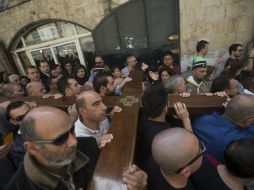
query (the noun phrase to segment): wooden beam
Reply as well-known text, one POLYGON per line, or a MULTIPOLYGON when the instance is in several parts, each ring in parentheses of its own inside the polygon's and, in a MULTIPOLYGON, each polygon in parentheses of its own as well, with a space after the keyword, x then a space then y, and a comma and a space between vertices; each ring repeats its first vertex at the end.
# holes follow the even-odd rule
POLYGON ((209 113, 213 111, 223 112, 224 110, 223 103, 226 102, 226 97, 212 96, 199 95, 195 95, 188 97, 181 97, 178 95, 169 95, 168 99, 169 105, 169 109, 168 114, 175 114, 173 103, 177 102, 181 102, 186 104, 187 107, 190 114, 191 115, 201 115, 209 113))
POLYGON ((142 73, 138 72, 134 72, 129 75, 135 79, 127 84, 123 93, 119 100, 118 105, 123 108, 123 111, 119 113, 115 113, 114 117, 113 117, 109 133, 113 134, 114 138, 112 142, 102 149, 99 157, 97 162, 93 177, 89 185, 89 190, 107 190, 111 189, 126 190, 126 185, 121 182, 122 173, 129 168, 133 162, 137 132, 137 128, 139 115, 140 106, 141 90, 140 92, 142 77, 142 73))
POLYGON ((34 101, 36 102, 38 106, 51 106, 56 107, 65 111, 67 111, 69 106, 73 104, 76 98, 77 97, 71 97, 67 99, 66 98, 62 98, 56 99, 50 98, 32 97, 26 97, 10 98, 0 97, 0 102, 3 102, 8 100, 13 101, 19 100, 22 101, 34 101))

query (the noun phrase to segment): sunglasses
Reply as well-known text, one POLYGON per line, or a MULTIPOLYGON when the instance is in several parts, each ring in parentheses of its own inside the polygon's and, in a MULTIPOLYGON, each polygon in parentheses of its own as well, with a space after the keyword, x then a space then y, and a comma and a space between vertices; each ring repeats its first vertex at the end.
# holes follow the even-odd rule
POLYGON ((75 126, 72 126, 69 130, 55 139, 53 140, 38 140, 32 141, 38 144, 52 144, 58 146, 63 145, 68 139, 70 134, 75 135, 75 126))
POLYGON ((206 148, 203 142, 199 141, 200 153, 199 152, 197 156, 196 156, 186 164, 177 170, 176 173, 182 172, 180 171, 182 170, 189 165, 191 165, 193 163, 203 155, 206 150, 206 148))

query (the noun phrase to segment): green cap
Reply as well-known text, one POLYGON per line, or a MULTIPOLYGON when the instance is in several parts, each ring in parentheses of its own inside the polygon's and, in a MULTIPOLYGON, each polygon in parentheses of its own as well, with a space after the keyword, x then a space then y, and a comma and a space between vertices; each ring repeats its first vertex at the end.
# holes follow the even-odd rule
POLYGON ((198 68, 206 68, 207 64, 206 60, 202 57, 200 56, 196 56, 193 61, 192 66, 192 70, 198 68))

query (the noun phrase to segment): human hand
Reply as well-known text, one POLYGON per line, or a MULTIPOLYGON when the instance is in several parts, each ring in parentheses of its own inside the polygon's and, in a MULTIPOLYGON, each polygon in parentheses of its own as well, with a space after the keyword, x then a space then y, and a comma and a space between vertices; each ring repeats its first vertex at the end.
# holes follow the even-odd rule
POLYGON ((53 94, 53 98, 55 99, 59 99, 59 98, 63 97, 63 95, 59 93, 55 93, 57 94, 53 94))
POLYGON ((228 97, 228 94, 224 91, 220 91, 222 92, 217 92, 213 94, 216 95, 220 97, 228 97))
POLYGON ((132 78, 130 77, 126 77, 126 79, 125 77, 123 81, 125 85, 126 82, 128 82, 132 81, 132 78))
POLYGON ((142 71, 144 71, 149 68, 149 66, 143 62, 142 61, 142 66, 141 67, 142 71))
POLYGON ((180 93, 179 96, 184 97, 190 97, 191 95, 191 93, 189 92, 182 92, 184 93, 180 93))
POLYGON ((112 111, 111 111, 109 115, 110 115, 111 119, 113 117, 114 113, 118 113, 122 111, 122 108, 118 106, 114 106, 112 111))
POLYGON ((4 158, 9 152, 11 150, 13 143, 8 144, 2 145, 0 147, 0 159, 4 158))
POLYGON ((225 108, 226 108, 228 104, 231 100, 231 98, 227 98, 226 102, 225 102, 221 105, 225 108))
POLYGON ((155 81, 159 80, 159 74, 151 71, 148 72, 148 73, 151 79, 155 81))
POLYGON ((52 94, 46 94, 42 95, 42 98, 45 99, 53 97, 52 94))
POLYGON ((147 178, 148 178, 147 174, 143 171, 137 166, 136 165, 132 165, 131 168, 124 172, 123 175, 122 181, 127 185, 127 189, 130 190, 144 190, 146 188, 147 182, 147 178))
POLYGON ((33 108, 37 107, 37 103, 34 101, 25 101, 26 104, 29 105, 29 106, 32 110, 33 108))
POLYGON ((105 147, 105 145, 111 142, 113 138, 113 135, 111 134, 103 134, 100 138, 98 142, 98 146, 100 150, 102 148, 105 147))
POLYGON ((176 102, 175 104, 174 102, 174 108, 178 117, 182 120, 189 119, 189 113, 187 109, 185 104, 180 102, 176 102))
POLYGON ((200 95, 204 95, 210 97, 208 96, 213 96, 213 93, 206 92, 208 93, 200 93, 200 95))

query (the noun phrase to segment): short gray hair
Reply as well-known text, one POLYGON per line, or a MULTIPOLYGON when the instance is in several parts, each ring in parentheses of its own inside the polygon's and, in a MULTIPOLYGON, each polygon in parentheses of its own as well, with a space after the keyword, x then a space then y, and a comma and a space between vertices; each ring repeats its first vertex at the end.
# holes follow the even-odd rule
POLYGON ((168 93, 171 94, 175 93, 176 89, 176 87, 182 82, 180 81, 184 79, 179 75, 173 75, 175 76, 171 76, 166 82, 164 85, 165 88, 168 93))
POLYGON ((15 86, 20 86, 18 84, 10 83, 6 84, 5 84, 2 89, 1 92, 2 96, 6 97, 10 97, 15 91, 15 87, 14 89, 15 86))
POLYGON ((85 105, 85 101, 83 97, 79 98, 75 101, 75 105, 78 112, 79 108, 83 108, 85 105))
POLYGON ((36 133, 35 126, 36 128, 35 124, 35 120, 34 118, 30 116, 26 116, 21 124, 20 129, 22 138, 24 142, 27 141, 34 141, 38 139, 38 134, 36 133))
POLYGON ((8 78, 9 82, 11 83, 15 82, 15 81, 20 79, 20 76, 16 74, 11 74, 8 78))

